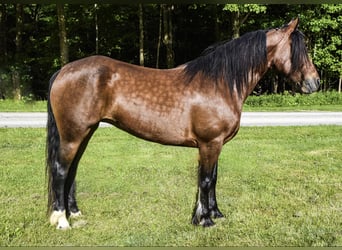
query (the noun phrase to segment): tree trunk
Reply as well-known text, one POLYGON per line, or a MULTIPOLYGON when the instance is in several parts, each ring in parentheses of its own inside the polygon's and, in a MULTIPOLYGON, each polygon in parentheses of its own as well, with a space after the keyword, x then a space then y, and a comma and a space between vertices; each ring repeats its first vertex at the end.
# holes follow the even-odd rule
POLYGON ((139 45, 140 43, 139 58, 140 66, 144 66, 144 33, 143 16, 143 8, 142 4, 139 4, 139 10, 138 14, 139 18, 139 45))
POLYGON ((239 10, 231 13, 232 27, 232 38, 238 38, 240 35, 240 29, 243 24, 248 18, 250 14, 250 13, 245 14, 247 15, 242 16, 239 10))
POLYGON ((231 13, 232 21, 232 36, 233 40, 234 38, 238 38, 240 35, 240 23, 239 18, 240 20, 240 14, 238 10, 237 12, 233 12, 231 13))
POLYGON ((212 7, 212 14, 214 18, 214 25, 215 37, 215 41, 219 41, 221 40, 219 24, 220 20, 218 16, 217 7, 217 5, 213 4, 212 7))
MULTIPOLYGON (((6 25, 7 15, 6 4, 1 4, 0 7, 0 67, 1 69, 3 65, 7 65, 8 54, 7 53, 7 32, 6 25)), ((5 99, 5 91, 4 87, 0 85, 0 99, 5 99)))
POLYGON ((322 91, 325 92, 326 92, 327 86, 326 81, 325 77, 326 79, 326 76, 323 70, 321 70, 321 77, 323 85, 322 87, 322 91))
POLYGON ((272 90, 272 94, 277 94, 279 88, 280 78, 279 80, 279 75, 274 75, 272 82, 273 84, 272 90))
MULTIPOLYGON (((15 43, 16 47, 15 62, 18 63, 21 61, 22 43, 23 22, 23 5, 21 4, 16 4, 16 30, 15 43)), ((21 87, 20 89, 21 82, 21 78, 20 69, 18 66, 14 66, 12 73, 13 94, 13 98, 16 100, 20 100, 21 98, 21 87)))
POLYGON ((64 5, 59 3, 60 4, 57 4, 58 26, 59 24, 59 33, 60 53, 60 58, 61 66, 65 65, 69 60, 69 53, 67 40, 66 25, 64 10, 64 5))
POLYGON ((95 54, 99 54, 99 40, 98 23, 98 13, 97 15, 98 5, 96 4, 94 4, 95 24, 95 54))
POLYGON ((0 7, 0 65, 5 65, 7 62, 7 32, 6 25, 7 15, 6 4, 1 4, 0 7))
POLYGON ((167 68, 171 68, 174 67, 174 61, 173 42, 172 22, 171 12, 173 8, 173 5, 168 5, 164 4, 163 7, 163 24, 164 32, 163 43, 165 44, 166 48, 166 54, 167 68))
POLYGON ((341 87, 342 83, 342 76, 340 76, 338 86, 338 93, 341 93, 341 89, 342 85, 341 87))
POLYGON ((158 40, 157 49, 156 64, 156 68, 159 68, 160 49, 161 45, 162 35, 162 29, 163 19, 162 17, 163 9, 162 5, 160 5, 159 22, 159 31, 158 40))

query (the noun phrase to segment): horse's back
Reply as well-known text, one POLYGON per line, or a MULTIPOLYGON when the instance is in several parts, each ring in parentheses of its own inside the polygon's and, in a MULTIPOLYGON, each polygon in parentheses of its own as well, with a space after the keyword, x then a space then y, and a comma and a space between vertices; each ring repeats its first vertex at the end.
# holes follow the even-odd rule
POLYGON ((188 123, 190 108, 185 99, 189 99, 189 92, 185 90, 186 86, 179 81, 180 69, 164 70, 153 69, 130 64, 102 56, 92 56, 69 63, 62 68, 51 88, 51 101, 57 120, 62 121, 86 128, 102 121, 108 122, 139 137, 149 140, 167 144, 183 144, 188 130, 188 123), (174 128, 181 125, 181 129, 174 128))
POLYGON ((68 64, 61 69, 51 89, 51 102, 57 119, 63 125, 67 124, 71 130, 84 130, 97 124, 101 121, 106 121, 132 134, 144 139, 164 144, 192 146, 197 147, 199 139, 206 141, 218 136, 224 141, 227 136, 216 133, 224 130, 228 133, 237 126, 236 116, 240 115, 232 113, 221 93, 215 89, 200 83, 185 83, 182 67, 166 70, 153 69, 130 64, 102 56, 91 56, 68 64))

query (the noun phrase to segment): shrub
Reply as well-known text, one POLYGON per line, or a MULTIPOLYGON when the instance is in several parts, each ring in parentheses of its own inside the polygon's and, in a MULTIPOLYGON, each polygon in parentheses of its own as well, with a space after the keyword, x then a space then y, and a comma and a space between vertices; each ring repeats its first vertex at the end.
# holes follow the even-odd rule
POLYGON ((278 94, 255 96, 251 96, 246 100, 245 105, 252 107, 293 107, 300 106, 323 105, 342 105, 342 95, 336 91, 332 91, 330 92, 320 92, 314 93, 310 95, 303 95, 299 94, 293 95, 287 92, 283 94, 278 94))

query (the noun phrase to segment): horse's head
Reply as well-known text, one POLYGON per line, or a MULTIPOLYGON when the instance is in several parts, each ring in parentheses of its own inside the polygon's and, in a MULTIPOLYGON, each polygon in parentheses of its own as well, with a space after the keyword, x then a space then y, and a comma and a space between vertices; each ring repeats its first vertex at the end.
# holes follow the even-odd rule
POLYGON ((274 66, 278 70, 283 73, 300 86, 300 91, 303 93, 311 93, 318 90, 320 82, 319 76, 315 67, 309 57, 307 51, 304 41, 304 36, 301 32, 297 30, 299 20, 298 18, 293 20, 282 28, 272 29, 267 32, 267 39, 266 43, 267 47, 267 56, 269 67, 274 66))

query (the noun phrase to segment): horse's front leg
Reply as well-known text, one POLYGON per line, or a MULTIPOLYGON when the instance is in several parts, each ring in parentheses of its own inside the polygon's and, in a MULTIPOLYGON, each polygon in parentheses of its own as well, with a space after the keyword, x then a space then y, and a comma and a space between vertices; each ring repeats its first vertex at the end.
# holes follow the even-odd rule
POLYGON ((221 218, 225 216, 219 211, 217 203, 216 198, 216 188, 217 176, 218 162, 216 162, 215 165, 212 176, 212 183, 211 187, 209 191, 209 205, 210 215, 214 218, 221 218))
POLYGON ((192 221, 192 224, 197 225, 201 225, 205 227, 213 226, 215 224, 214 223, 210 217, 209 198, 209 191, 211 187, 212 183, 211 179, 210 174, 203 173, 203 167, 200 165, 199 181, 198 185, 197 202, 194 209, 192 221))
POLYGON ((217 207, 216 197, 215 193, 215 189, 217 176, 217 161, 223 144, 215 141, 210 143, 201 145, 200 148, 199 172, 198 175, 198 184, 197 203, 194 209, 192 221, 193 225, 201 225, 205 227, 213 226, 215 224, 210 217, 214 212, 214 216, 222 215, 219 211, 217 207))

